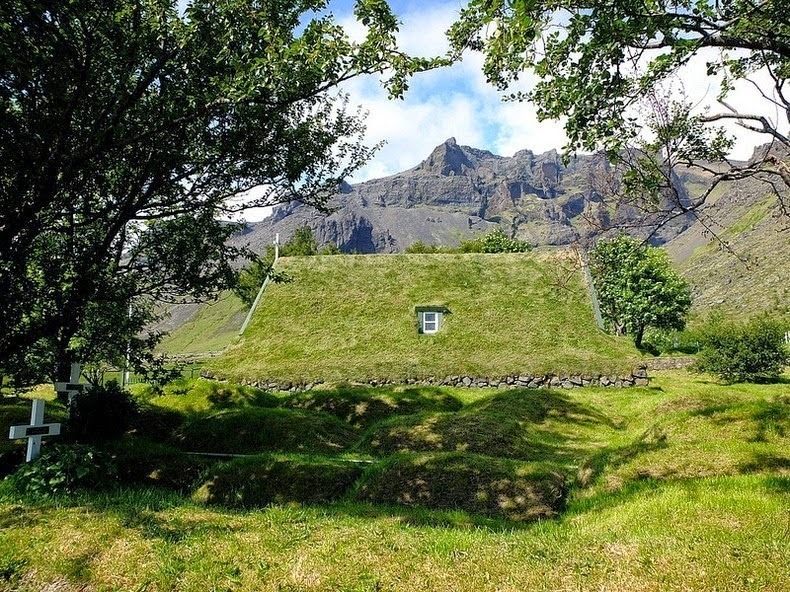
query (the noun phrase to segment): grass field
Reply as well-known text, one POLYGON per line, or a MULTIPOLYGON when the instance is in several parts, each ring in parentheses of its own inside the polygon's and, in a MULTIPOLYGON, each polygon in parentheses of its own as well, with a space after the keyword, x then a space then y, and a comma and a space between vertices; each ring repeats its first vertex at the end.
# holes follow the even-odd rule
POLYGON ((5 482, 0 487, 0 590, 359 590, 421 591, 426 590, 790 590, 790 379, 773 385, 725 385, 676 371, 657 376, 649 387, 625 389, 584 388, 572 391, 486 390, 415 387, 367 388, 344 386, 299 395, 275 397, 252 389, 208 382, 180 383, 147 404, 146 424, 113 450, 157 488, 129 481, 108 491, 44 500, 25 497, 5 482), (543 484, 563 475, 562 503, 537 516, 527 514, 548 498, 519 501, 518 494, 541 496, 544 492, 531 487, 537 474, 543 484), (234 452, 253 445, 259 455, 222 462, 185 457, 180 451, 209 443, 215 452, 234 452))
POLYGON ((559 254, 442 255, 337 256, 282 259, 280 266, 294 281, 269 287, 243 339, 207 365, 216 375, 230 380, 323 381, 420 378, 459 375, 494 378, 514 374, 611 373, 631 371, 640 357, 629 339, 612 337, 597 329, 589 296, 580 274, 563 270, 572 265, 559 254), (442 305, 450 310, 437 335, 419 335, 415 306, 442 305))

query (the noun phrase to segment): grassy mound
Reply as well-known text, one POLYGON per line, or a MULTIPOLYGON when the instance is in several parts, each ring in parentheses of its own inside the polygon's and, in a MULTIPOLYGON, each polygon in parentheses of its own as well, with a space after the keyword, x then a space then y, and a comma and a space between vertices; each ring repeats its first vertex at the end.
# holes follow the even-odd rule
POLYGON ((362 464, 324 457, 280 458, 269 456, 257 456, 237 459, 214 466, 193 496, 194 500, 203 503, 246 508, 266 506, 271 503, 324 503, 334 501, 342 497, 363 472, 362 464))
POLYGON ((428 411, 458 411, 463 405, 461 400, 441 389, 432 387, 384 387, 373 390, 367 387, 341 386, 333 390, 313 391, 293 395, 284 401, 283 405, 287 407, 327 412, 356 427, 365 427, 383 419, 393 416, 413 414, 428 411))
POLYGON ((564 476, 542 465, 465 453, 396 455, 380 466, 373 467, 365 475, 357 493, 358 499, 381 504, 396 504, 437 509, 459 509, 488 516, 520 521, 554 516, 563 508, 566 493, 564 476))
POLYGON ((216 459, 185 454, 181 451, 168 446, 137 439, 126 439, 115 444, 110 448, 117 466, 119 479, 126 485, 147 485, 187 493, 192 492, 207 469, 217 463, 216 459))
POLYGON ((436 413, 392 419, 375 426, 366 435, 361 448, 374 454, 385 455, 401 452, 424 452, 455 451, 531 461, 548 461, 562 467, 573 461, 574 451, 567 438, 558 434, 557 425, 609 428, 612 422, 593 407, 577 400, 563 392, 557 391, 519 389, 501 392, 469 405, 457 413, 436 413))
POLYGON ((253 387, 201 379, 181 379, 164 386, 161 393, 151 392, 145 392, 138 388, 136 395, 161 408, 166 408, 188 414, 197 414, 216 411, 221 409, 249 407, 277 407, 280 401, 277 397, 263 390, 253 387))
POLYGON ((440 377, 467 375, 492 378, 516 374, 615 374, 632 370, 639 356, 630 340, 605 334, 596 325, 589 296, 580 273, 570 272, 573 263, 561 255, 533 254, 462 254, 448 255, 332 256, 282 259, 280 266, 294 281, 269 286, 242 340, 207 365, 215 375, 237 382, 245 380, 303 381, 401 380, 411 377, 440 377), (441 305, 450 310, 436 335, 419 335, 415 306, 441 305))
POLYGON ((182 449, 202 452, 244 454, 258 454, 264 452, 296 452, 314 454, 321 454, 342 452, 357 440, 358 434, 354 428, 332 416, 327 414, 298 410, 254 408, 234 409, 189 419, 173 437, 182 449))

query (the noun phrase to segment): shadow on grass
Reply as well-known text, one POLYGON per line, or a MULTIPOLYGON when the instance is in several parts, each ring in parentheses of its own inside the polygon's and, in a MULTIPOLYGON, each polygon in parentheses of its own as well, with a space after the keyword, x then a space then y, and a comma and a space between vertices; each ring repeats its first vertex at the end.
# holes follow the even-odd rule
POLYGON ((284 401, 282 406, 293 408, 327 412, 356 427, 368 427, 374 423, 392 416, 414 414, 433 411, 458 411, 464 405, 459 399, 443 391, 442 387, 378 387, 374 388, 350 385, 338 387, 332 390, 307 392, 294 395, 284 401))
POLYGON ((591 454, 579 467, 577 475, 577 483, 581 488, 589 485, 606 472, 613 471, 631 461, 641 454, 665 449, 669 446, 666 440, 666 436, 658 426, 653 426, 647 430, 635 441, 627 445, 615 447, 608 447, 598 452, 591 454))
POLYGON ((716 400, 707 400, 703 406, 691 411, 691 416, 705 417, 717 426, 723 426, 736 421, 747 421, 752 423, 754 427, 754 434, 747 439, 752 442, 767 442, 771 436, 783 438, 790 430, 790 396, 782 395, 769 399, 742 401, 734 397, 728 397, 716 400))
POLYGON ((200 503, 236 508, 259 508, 272 503, 300 503, 313 504, 333 502, 345 496, 365 470, 365 464, 346 460, 341 458, 321 457, 279 458, 267 455, 235 459, 213 466, 205 475, 202 483, 192 497, 200 503))
POLYGON ((371 467, 362 477, 353 494, 356 500, 388 505, 393 504, 442 510, 457 509, 490 517, 526 522, 558 515, 564 507, 567 492, 565 475, 552 467, 539 463, 530 463, 466 453, 429 453, 425 454, 397 454, 371 467))
POLYGON ((406 527, 420 527, 463 530, 470 529, 479 529, 495 532, 511 532, 517 530, 526 530, 534 526, 535 522, 526 522, 516 521, 500 518, 494 518, 461 510, 441 510, 399 505, 374 504, 367 502, 356 502, 342 501, 335 504, 323 506, 319 506, 322 514, 331 517, 350 517, 358 519, 396 519, 398 523, 406 527))
POLYGON ((214 453, 257 454, 268 452, 296 452, 308 454, 340 453, 346 450, 357 441, 359 435, 356 429, 328 414, 299 410, 263 408, 234 409, 188 420, 174 434, 172 442, 183 450, 214 453))
POLYGON ((589 446, 582 435, 586 430, 601 427, 614 430, 621 428, 612 419, 591 407, 574 400, 562 391, 520 389, 502 392, 466 407, 456 413, 425 413, 414 416, 392 418, 375 425, 366 433, 360 446, 362 450, 383 456, 404 452, 463 452, 528 461, 554 463, 560 466, 570 466, 587 456, 589 446))

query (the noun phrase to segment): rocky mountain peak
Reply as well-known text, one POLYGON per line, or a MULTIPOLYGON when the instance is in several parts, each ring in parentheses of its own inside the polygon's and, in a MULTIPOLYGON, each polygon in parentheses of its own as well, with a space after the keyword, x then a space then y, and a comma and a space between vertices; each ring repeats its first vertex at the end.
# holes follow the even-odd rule
POLYGON ((434 149, 429 157, 416 167, 415 171, 425 172, 445 176, 456 176, 467 175, 468 172, 475 169, 475 165, 461 146, 458 145, 455 138, 451 137, 434 149))
MULTIPOLYGON (((400 173, 351 185, 343 182, 331 200, 332 211, 328 216, 297 202, 276 207, 272 216, 257 224, 238 240, 261 252, 278 232, 284 241, 300 226, 308 224, 321 244, 333 243, 345 252, 376 253, 401 252, 416 241, 438 245, 453 245, 464 239, 498 226, 507 233, 537 245, 561 245, 591 237, 602 227, 610 226, 622 219, 637 219, 641 213, 624 208, 613 211, 602 201, 599 191, 602 179, 608 183, 612 173, 603 155, 579 155, 565 163, 556 149, 539 154, 524 149, 511 157, 498 156, 488 151, 458 144, 454 137, 438 145, 418 166, 400 173)), ((664 241, 683 231, 691 221, 679 218, 653 238, 664 241)))

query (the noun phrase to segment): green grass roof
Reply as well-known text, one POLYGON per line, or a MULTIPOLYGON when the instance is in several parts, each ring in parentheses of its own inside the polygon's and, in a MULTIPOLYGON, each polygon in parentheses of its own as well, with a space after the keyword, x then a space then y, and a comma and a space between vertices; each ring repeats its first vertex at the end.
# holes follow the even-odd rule
POLYGON ((453 255, 405 255, 331 256, 281 259, 280 268, 292 277, 293 282, 269 286, 243 338, 209 366, 218 376, 234 380, 325 381, 420 378, 465 375, 494 378, 512 374, 611 373, 632 369, 639 355, 629 340, 607 335, 596 326, 590 299, 580 272, 569 272, 572 263, 562 254, 461 254, 453 255), (418 334, 416 306, 442 305, 449 309, 437 335, 418 334))

